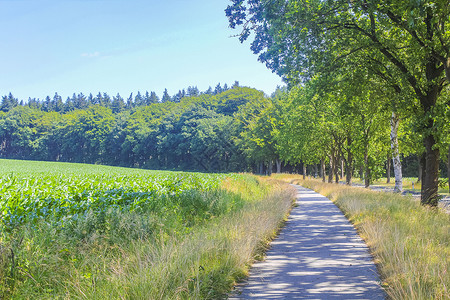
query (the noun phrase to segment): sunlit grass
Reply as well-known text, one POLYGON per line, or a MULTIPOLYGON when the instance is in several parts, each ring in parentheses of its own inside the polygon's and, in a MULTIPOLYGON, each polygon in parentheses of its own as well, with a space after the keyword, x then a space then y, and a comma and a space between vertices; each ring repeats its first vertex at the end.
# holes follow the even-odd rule
POLYGON ((450 266, 450 216, 437 208, 433 209, 421 206, 419 202, 413 200, 411 196, 403 196, 390 193, 379 192, 340 185, 323 183, 318 180, 303 180, 290 176, 284 175, 284 180, 300 184, 306 187, 311 188, 328 197, 340 208, 355 226, 370 248, 382 277, 383 285, 391 299, 450 299, 450 278, 449 274, 450 266))
MULTIPOLYGON (((402 180, 403 190, 421 192, 421 182, 417 182, 417 177, 404 177, 402 180)), ((390 181, 391 182, 387 183, 387 178, 380 178, 372 182, 371 185, 372 186, 394 188, 395 184, 395 178, 391 177, 390 181)), ((440 186, 438 191, 440 195, 446 196, 450 196, 449 191, 448 184, 440 186)), ((364 181, 359 178, 352 178, 352 182, 358 184, 364 184, 364 181)), ((442 181, 446 179, 441 178, 442 181)))

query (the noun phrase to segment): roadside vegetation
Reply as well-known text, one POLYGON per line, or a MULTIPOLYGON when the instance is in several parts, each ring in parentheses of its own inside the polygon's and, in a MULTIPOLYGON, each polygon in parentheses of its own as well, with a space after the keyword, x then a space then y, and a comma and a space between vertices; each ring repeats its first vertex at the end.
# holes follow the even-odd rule
POLYGON ((224 297, 236 281, 245 276, 252 261, 259 257, 284 220, 292 204, 294 192, 281 183, 268 179, 259 179, 250 175, 228 174, 211 174, 140 170, 91 165, 1 160, 0 173, 1 186, 0 203, 1 218, 0 245, 0 299, 218 299, 224 297))
POLYGON ((448 275, 450 270, 450 215, 437 208, 424 207, 410 196, 403 196, 392 193, 379 192, 358 188, 326 183, 312 179, 302 180, 295 176, 289 176, 283 175, 282 179, 313 189, 332 200, 344 213, 357 229, 359 233, 369 246, 381 276, 383 286, 391 299, 450 299, 450 279, 448 275))
MULTIPOLYGON (((403 177, 402 180, 403 191, 412 192, 416 192, 421 193, 421 186, 420 182, 418 182, 416 177, 403 177)), ((370 185, 370 187, 374 187, 387 188, 394 189, 396 183, 391 179, 388 184, 386 177, 382 177, 373 180, 370 185)), ((447 183, 447 178, 440 178, 439 180, 440 182, 438 190, 438 194, 445 197, 450 195, 447 183)), ((360 185, 364 185, 364 181, 359 178, 353 178, 352 183, 360 185)))

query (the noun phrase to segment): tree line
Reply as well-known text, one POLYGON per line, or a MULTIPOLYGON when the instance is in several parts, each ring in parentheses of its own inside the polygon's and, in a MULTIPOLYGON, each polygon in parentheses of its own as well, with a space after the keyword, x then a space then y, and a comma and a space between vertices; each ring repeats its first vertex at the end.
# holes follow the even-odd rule
POLYGON ((165 89, 160 99, 154 91, 142 93, 139 90, 134 96, 132 92, 127 99, 123 98, 119 93, 112 97, 106 93, 99 93, 95 96, 91 93, 87 96, 82 93, 74 93, 64 101, 57 91, 53 97, 48 96, 44 99, 34 98, 30 98, 26 101, 17 99, 12 93, 2 96, 0 106, 0 111, 7 112, 17 106, 26 106, 48 112, 54 111, 64 113, 79 109, 85 109, 92 105, 99 105, 105 107, 111 108, 112 112, 115 113, 141 106, 147 106, 154 103, 175 102, 180 102, 181 98, 202 95, 216 95, 226 91, 231 88, 239 86, 239 82, 236 80, 230 88, 226 83, 222 86, 219 82, 213 90, 210 86, 207 90, 200 92, 196 86, 189 86, 188 88, 180 90, 175 94, 170 96, 167 89, 165 89))
POLYGON ((212 172, 249 171, 254 164, 243 144, 245 124, 236 119, 236 115, 244 116, 250 107, 257 106, 267 100, 264 93, 251 88, 241 87, 236 83, 232 88, 224 88, 219 92, 186 95, 178 101, 159 102, 133 106, 124 110, 116 111, 110 106, 95 102, 86 104, 87 107, 68 111, 45 110, 45 102, 39 107, 28 105, 17 105, 5 111, 0 112, 0 157, 7 158, 105 164, 121 166, 160 169, 194 170, 212 172))
MULTIPOLYGON (((151 103, 116 112, 110 107, 91 103, 87 108, 68 111, 46 111, 41 108, 20 105, 0 114, 0 157, 7 158, 90 163, 156 169, 189 170, 208 172, 252 171, 261 174, 286 171, 307 174, 325 179, 326 174, 330 183, 345 179, 351 185, 352 176, 360 176, 367 184, 382 176, 390 176, 392 151, 390 147, 389 128, 390 115, 378 106, 379 98, 387 95, 369 92, 366 86, 358 86, 360 94, 356 97, 356 90, 347 98, 337 97, 322 86, 324 82, 317 78, 305 85, 292 88, 280 88, 270 97, 254 89, 237 85, 220 93, 184 97, 177 102, 173 101, 151 103)), ((401 153, 402 158, 420 157, 423 147, 417 147, 419 138, 412 119, 405 119, 398 128, 401 153)), ((419 169, 409 170, 408 176, 418 176, 419 169)))

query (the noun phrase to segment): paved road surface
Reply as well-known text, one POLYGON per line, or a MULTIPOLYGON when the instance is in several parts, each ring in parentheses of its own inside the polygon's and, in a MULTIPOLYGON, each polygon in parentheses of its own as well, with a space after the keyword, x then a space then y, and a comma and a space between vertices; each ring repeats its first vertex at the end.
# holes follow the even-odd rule
POLYGON ((335 205, 325 197, 311 190, 296 185, 298 192, 298 206, 294 208, 286 225, 279 236, 272 244, 265 261, 256 263, 252 268, 250 276, 246 282, 238 286, 235 292, 231 295, 229 299, 358 299, 385 299, 385 295, 379 284, 379 279, 371 257, 366 246, 356 233, 354 228, 335 205))

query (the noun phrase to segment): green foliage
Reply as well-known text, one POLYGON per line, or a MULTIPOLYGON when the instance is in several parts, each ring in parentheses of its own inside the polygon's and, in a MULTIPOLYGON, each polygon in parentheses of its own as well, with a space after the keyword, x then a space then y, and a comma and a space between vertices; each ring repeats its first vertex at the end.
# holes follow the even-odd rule
POLYGON ((248 102, 257 100, 263 97, 262 92, 249 88, 236 86, 231 89, 226 89, 218 94, 200 94, 196 88, 188 89, 189 93, 175 102, 169 101, 158 104, 156 94, 146 93, 143 97, 139 92, 126 108, 123 98, 118 95, 111 100, 107 95, 99 93, 95 98, 91 95, 87 98, 83 95, 74 95, 69 103, 88 107, 56 112, 45 112, 37 108, 18 106, 0 115, 0 158, 21 159, 31 159, 86 163, 95 163, 154 169, 196 170, 200 171, 217 172, 242 171, 248 169, 244 154, 235 142, 234 137, 239 136, 240 127, 235 124, 233 116, 248 102))
POLYGON ((268 184, 248 175, 226 174, 208 174, 142 170, 79 164, 0 160, 0 171, 3 191, 0 201, 3 225, 0 234, 0 297, 4 299, 37 299, 78 298, 101 299, 112 297, 152 299, 158 297, 166 299, 216 299, 224 297, 234 283, 246 273, 253 256, 264 241, 272 236, 289 209, 292 195, 281 190, 274 194, 275 184, 268 184))
POLYGON ((62 172, 49 172, 52 168, 52 164, 44 164, 2 160, 3 173, 0 178, 1 185, 0 208, 2 230, 9 232, 23 224, 34 224, 40 221, 51 222, 63 227, 80 219, 86 219, 86 215, 91 215, 97 218, 105 218, 105 214, 110 210, 115 210, 155 214, 162 217, 170 218, 175 215, 180 217, 179 221, 181 225, 194 224, 199 220, 205 220, 230 210, 239 203, 228 203, 229 207, 215 200, 215 194, 219 184, 225 175, 215 175, 142 171, 126 170, 108 175, 108 169, 104 168, 102 172, 87 172, 82 170, 82 166, 65 165, 69 169, 62 172), (206 194, 212 193, 208 197, 211 202, 204 202, 202 197, 206 194), (27 171, 20 171, 24 167, 27 171))
MULTIPOLYGON (((377 104, 381 108, 412 117, 415 121, 425 147, 424 175, 422 194, 424 204, 437 205, 439 150, 442 138, 442 132, 439 128, 439 117, 442 107, 439 102, 439 96, 450 80, 450 11, 446 0, 405 1, 327 1, 311 0, 273 1, 231 0, 232 4, 227 7, 226 12, 231 28, 241 28, 240 37, 241 42, 252 37, 251 49, 267 67, 281 76, 291 85, 313 81, 316 77, 325 78, 327 83, 331 84, 335 78, 339 80, 348 73, 356 75, 344 89, 338 87, 331 89, 333 96, 342 101, 342 90, 349 96, 368 100, 359 92, 360 84, 369 88, 368 95, 381 92, 388 96, 388 105, 383 101, 377 104), (360 74, 370 79, 376 78, 378 88, 366 85, 369 81, 360 74)), ((367 154, 364 163, 367 171, 367 154)))

